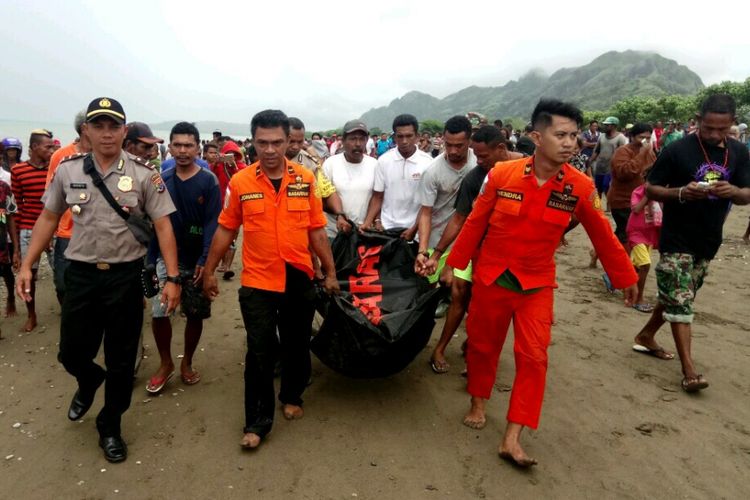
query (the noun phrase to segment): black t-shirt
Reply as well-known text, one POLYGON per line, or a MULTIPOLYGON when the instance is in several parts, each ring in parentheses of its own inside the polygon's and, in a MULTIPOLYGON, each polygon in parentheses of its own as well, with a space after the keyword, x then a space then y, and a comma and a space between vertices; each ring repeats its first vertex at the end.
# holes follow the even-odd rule
POLYGON ((464 216, 468 216, 472 210, 473 204, 481 189, 481 187, 487 175, 488 171, 480 166, 476 166, 466 174, 459 188, 454 207, 458 214, 464 216))
MULTIPOLYGON (((692 134, 665 147, 654 164, 648 178, 650 184, 668 187, 682 187, 693 181, 726 180, 738 187, 742 188, 750 186, 750 158, 747 147, 735 140, 727 140, 728 160, 725 168, 723 168, 727 149, 702 143, 710 162, 708 164, 702 151, 697 134, 692 134)), ((660 242, 660 251, 666 253, 688 253, 700 259, 713 259, 722 242, 722 228, 730 206, 730 200, 717 198, 679 203, 678 199, 664 202, 663 219, 660 242)))
POLYGON ((277 194, 281 186, 283 179, 284 178, 273 179, 269 177, 269 179, 273 186, 277 194))
MULTIPOLYGON (((222 207, 218 181, 214 174, 201 167, 196 174, 183 182, 176 174, 176 169, 170 169, 162 173, 162 177, 176 209, 170 216, 171 221, 177 245, 178 262, 182 267, 191 270, 197 265, 204 265, 212 239, 217 227, 219 215, 222 207)), ((155 238, 152 244, 152 249, 158 253, 158 246, 155 238)))

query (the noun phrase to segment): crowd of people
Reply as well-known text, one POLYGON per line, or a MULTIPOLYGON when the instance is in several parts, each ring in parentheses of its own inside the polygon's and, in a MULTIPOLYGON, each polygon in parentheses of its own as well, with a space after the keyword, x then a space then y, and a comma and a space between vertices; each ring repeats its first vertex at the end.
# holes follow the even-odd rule
POLYGON ((68 409, 69 420, 78 420, 91 408, 98 388, 105 382, 105 403, 96 420, 100 446, 109 462, 125 461, 128 451, 121 434, 120 419, 130 405, 134 375, 143 356, 144 296, 151 299, 152 331, 161 361, 145 389, 157 395, 177 373, 171 347, 171 318, 178 305, 186 318, 179 378, 186 386, 201 382, 201 374, 192 364, 220 279, 231 280, 236 245, 242 244, 239 302, 247 336, 245 363, 245 422, 240 445, 255 450, 272 429, 275 411, 274 377, 280 364, 280 402, 285 419, 303 418, 303 395, 311 376, 310 344, 315 279, 330 294, 341 294, 330 243, 339 233, 388 231, 414 243, 414 273, 447 290, 441 336, 429 359, 436 375, 451 371, 444 352, 467 314, 465 352, 469 409, 462 423, 478 430, 486 425, 486 406, 496 377, 498 361, 511 321, 514 327, 515 377, 499 456, 523 468, 537 463, 521 447, 521 430, 539 425, 547 369, 557 249, 566 243, 565 234, 581 223, 593 243, 591 266, 602 261, 604 283, 612 292, 621 288, 626 306, 652 316, 634 339, 633 350, 664 360, 675 358, 655 341, 656 332, 668 321, 682 366, 682 389, 691 393, 709 386, 690 356, 694 298, 722 241, 722 225, 731 206, 750 203, 750 159, 732 97, 719 94, 708 97, 689 126, 636 123, 620 132, 617 116, 584 126, 582 112, 569 102, 540 100, 523 132, 473 112, 448 118, 440 134, 421 133, 418 118, 406 113, 393 119, 392 132, 374 136, 359 118, 347 122, 339 135, 308 134, 303 121, 275 109, 258 112, 250 122, 252 138, 237 142, 218 131, 203 141, 194 123, 180 122, 172 128, 166 145, 144 122, 128 122, 122 104, 109 97, 96 98, 73 120, 78 139, 62 148, 47 129, 31 131, 26 161, 19 139, 4 138, 0 174, 0 268, 8 294, 5 316, 16 314, 14 290, 27 307, 26 333, 36 329, 36 278, 42 253, 46 253, 61 310, 59 360, 79 384, 68 409), (661 252, 656 270, 658 304, 649 304, 644 291, 653 250, 661 252), (106 367, 94 361, 103 340, 106 367))

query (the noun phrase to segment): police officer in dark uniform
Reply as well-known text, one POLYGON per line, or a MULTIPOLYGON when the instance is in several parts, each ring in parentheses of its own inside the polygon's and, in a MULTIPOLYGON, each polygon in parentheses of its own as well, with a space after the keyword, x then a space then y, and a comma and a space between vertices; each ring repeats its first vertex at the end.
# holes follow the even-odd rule
POLYGON ((148 216, 152 221, 168 271, 168 281, 161 298, 171 311, 179 304, 180 289, 175 240, 169 216, 175 208, 159 174, 147 162, 120 149, 127 131, 124 109, 115 99, 98 97, 89 104, 83 129, 91 142, 93 152, 66 158, 61 162, 43 198, 45 207, 34 228, 29 250, 18 274, 17 294, 25 300, 30 301, 31 267, 52 237, 63 212, 70 208, 75 226, 65 256, 71 263, 65 274, 66 292, 62 306, 59 359, 67 371, 77 379, 78 387, 70 405, 68 416, 70 420, 79 420, 92 405, 98 387, 105 381, 105 404, 95 420, 105 458, 111 462, 126 460, 127 449, 120 432, 121 417, 130 405, 135 360, 143 319, 143 303, 140 272, 146 247, 136 239, 134 232, 95 185, 85 166, 93 167, 114 199, 131 218, 148 216), (93 361, 103 340, 106 370, 93 361))

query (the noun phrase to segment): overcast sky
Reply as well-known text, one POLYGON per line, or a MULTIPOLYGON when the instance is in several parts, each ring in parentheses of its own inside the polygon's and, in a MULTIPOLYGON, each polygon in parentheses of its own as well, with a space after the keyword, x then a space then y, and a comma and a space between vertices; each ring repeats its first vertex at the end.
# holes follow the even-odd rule
POLYGON ((726 80, 743 80, 750 75, 750 36, 746 31, 750 4, 729 2, 700 6, 687 2, 518 2, 377 0, 368 2, 274 0, 265 2, 171 1, 2 0, 0 119, 67 122, 94 97, 105 95, 119 99, 130 120, 153 122, 168 120, 217 120, 246 123, 256 111, 272 107, 303 118, 309 129, 336 127, 413 89, 442 97, 469 85, 501 85, 536 67, 552 73, 559 68, 583 65, 605 51, 632 49, 655 51, 691 68, 708 84, 726 80))

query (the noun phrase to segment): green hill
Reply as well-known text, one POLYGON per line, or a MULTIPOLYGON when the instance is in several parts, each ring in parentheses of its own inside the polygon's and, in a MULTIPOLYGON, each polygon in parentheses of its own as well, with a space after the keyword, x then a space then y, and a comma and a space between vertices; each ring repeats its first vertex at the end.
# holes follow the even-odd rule
POLYGON ((427 119, 445 120, 454 115, 474 111, 487 115, 490 119, 512 117, 528 117, 537 101, 542 97, 553 97, 577 103, 581 108, 588 110, 607 109, 618 100, 635 95, 656 97, 675 94, 684 95, 694 94, 704 86, 699 76, 688 68, 655 53, 630 51, 620 52, 606 52, 586 65, 574 68, 563 68, 548 76, 538 71, 531 71, 516 81, 511 81, 501 87, 467 87, 440 100, 428 94, 412 91, 393 101, 387 106, 372 109, 363 114, 361 119, 370 126, 389 131, 394 117, 402 113, 412 113, 421 121, 427 119))

